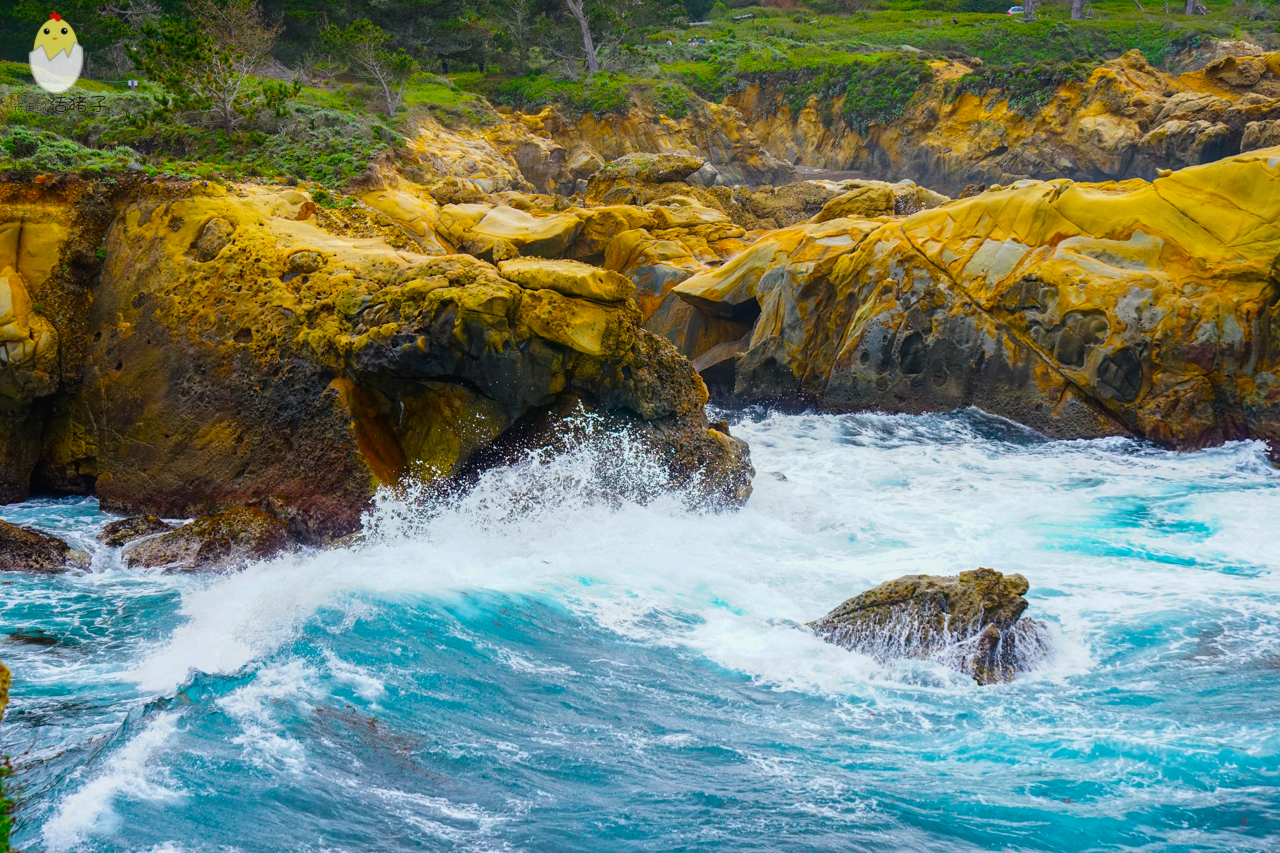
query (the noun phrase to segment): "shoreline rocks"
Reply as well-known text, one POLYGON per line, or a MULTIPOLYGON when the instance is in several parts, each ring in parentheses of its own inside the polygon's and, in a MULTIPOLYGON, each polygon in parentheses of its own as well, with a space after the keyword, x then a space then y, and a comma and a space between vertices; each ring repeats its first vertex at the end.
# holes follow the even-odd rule
POLYGON ((847 601, 808 626, 824 640, 847 649, 859 651, 883 663, 902 658, 932 658, 971 676, 980 685, 1008 682, 1028 667, 1028 661, 1047 647, 1047 634, 1034 620, 1020 618, 1029 604, 1023 596, 1030 586, 1021 574, 1006 575, 986 567, 952 576, 910 575, 884 583, 847 601))
POLYGON ((0 721, 2 721, 6 709, 9 702, 9 694, 11 687, 12 680, 10 670, 0 661, 0 721))
MULTIPOLYGON (((618 229, 657 225, 655 214, 635 208, 598 212, 507 192, 505 200, 443 205, 406 185, 373 193, 371 208, 321 209, 300 189, 169 182, 91 185, 67 180, 33 190, 0 183, 0 232, 14 233, 14 246, 0 240, 0 269, 12 252, 25 282, 51 310, 61 380, 35 389, 12 414, 0 405, 0 450, 23 461, 0 472, 0 499, 21 500, 31 482, 54 494, 95 494, 107 512, 185 518, 238 506, 254 506, 284 521, 292 538, 313 545, 351 533, 378 487, 450 479, 514 425, 571 399, 634 430, 669 470, 671 484, 718 506, 739 505, 750 492, 751 465, 745 444, 710 429, 704 410, 708 392, 695 370, 663 339, 643 329, 630 277, 574 260, 600 254, 618 229), (498 262, 456 251, 460 242, 498 262), (40 219, 41 229, 6 227, 40 219)), ((665 233, 742 233, 695 204, 665 216, 665 233)))
POLYGON ((56 537, 27 528, 0 521, 0 571, 25 571, 50 574, 58 574, 74 568, 88 567, 89 561, 87 556, 56 537))
POLYGON ((0 371, 1 500, 22 500, 31 485, 54 494, 96 494, 107 511, 177 517, 251 505, 282 520, 295 540, 316 545, 354 531, 377 488, 456 477, 515 426, 576 407, 614 419, 653 445, 676 487, 718 506, 740 505, 751 492, 747 446, 707 424, 708 385, 720 400, 809 405, 832 411, 934 412, 976 406, 1059 438, 1137 435, 1173 448, 1195 448, 1239 438, 1280 439, 1280 353, 1273 341, 1273 268, 1280 251, 1280 157, 1271 149, 1142 181, 1107 184, 1022 181, 953 202, 908 182, 814 181, 758 190, 691 184, 704 159, 680 154, 635 155, 602 169, 588 190, 603 206, 571 198, 473 191, 465 198, 397 181, 365 194, 367 206, 321 208, 300 188, 136 181, 110 186, 65 179, 33 189, 0 183, 0 264, 10 301, 0 323, 12 358, 0 371))
POLYGON ((827 411, 944 412, 972 405, 1059 438, 1138 436, 1170 448, 1193 449, 1245 438, 1280 439, 1280 347, 1275 342, 1277 261, 1280 247, 1280 149, 1269 149, 1167 174, 1150 183, 1136 180, 1115 184, 1023 181, 902 217, 841 218, 770 232, 727 263, 674 284, 666 300, 681 299, 685 306, 655 311, 666 322, 661 330, 698 364, 716 368, 714 380, 741 402, 804 402, 827 411))
POLYGON ((224 569, 253 560, 267 559, 293 546, 293 542, 283 522, 257 509, 241 507, 202 517, 169 532, 143 540, 124 551, 125 566, 142 568, 169 567, 170 571, 199 571, 224 569))
POLYGON ((139 538, 168 532, 174 530, 173 526, 154 516, 137 516, 108 523, 103 529, 98 538, 102 543, 110 547, 120 547, 139 538))

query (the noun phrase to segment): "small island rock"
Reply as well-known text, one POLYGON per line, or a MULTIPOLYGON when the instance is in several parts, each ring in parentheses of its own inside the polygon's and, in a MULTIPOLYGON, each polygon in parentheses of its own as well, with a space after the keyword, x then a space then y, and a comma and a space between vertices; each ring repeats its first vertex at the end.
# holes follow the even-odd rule
POLYGON ((952 576, 910 575, 885 583, 847 601, 808 626, 828 642, 869 655, 882 662, 903 658, 933 658, 943 660, 983 685, 1011 681, 1029 655, 1019 653, 1020 644, 1028 650, 1046 644, 1043 628, 1031 619, 1019 621, 1028 604, 1024 596, 1030 585, 1021 574, 1006 575, 986 567, 952 576))

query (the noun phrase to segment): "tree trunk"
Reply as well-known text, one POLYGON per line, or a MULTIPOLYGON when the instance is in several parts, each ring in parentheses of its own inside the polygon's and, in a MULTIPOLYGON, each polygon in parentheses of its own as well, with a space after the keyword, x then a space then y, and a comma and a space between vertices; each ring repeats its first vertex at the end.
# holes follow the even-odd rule
POLYGON ((1071 7, 1071 20, 1083 20, 1083 14, 1084 0, 1072 0, 1071 7))
POLYGON ((564 0, 570 12, 579 25, 582 33, 587 72, 589 76, 599 72, 600 68, 589 25, 583 6, 583 0, 564 0))
POLYGON ((1024 5, 1024 21, 1028 23, 1032 22, 1034 18, 1035 8, 1035 3, 1031 0, 1024 0, 1023 7, 1024 5))
POLYGON ((387 81, 387 79, 380 80, 383 91, 387 112, 389 118, 394 118, 396 105, 387 81))
POLYGON ((513 29, 518 55, 518 69, 521 76, 528 75, 527 64, 529 29, 526 11, 523 7, 514 9, 514 22, 513 29))

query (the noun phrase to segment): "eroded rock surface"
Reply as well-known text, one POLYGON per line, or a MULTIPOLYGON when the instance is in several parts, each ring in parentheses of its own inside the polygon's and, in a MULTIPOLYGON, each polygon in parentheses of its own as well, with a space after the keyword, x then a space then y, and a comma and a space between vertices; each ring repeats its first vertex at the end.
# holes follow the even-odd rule
POLYGON ((168 532, 173 530, 173 526, 155 516, 138 516, 107 523, 98 537, 101 542, 110 547, 120 547, 130 542, 140 538, 168 532))
POLYGON ((1101 184, 1025 181, 900 218, 839 219, 772 232, 723 265, 689 278, 671 289, 689 307, 663 332, 693 359, 719 358, 717 379, 742 399, 799 399, 836 411, 878 410, 915 413, 976 406, 1060 437, 1138 435, 1172 447, 1196 448, 1232 439, 1280 437, 1280 350, 1274 342, 1280 244, 1280 150, 1269 149, 1143 181, 1101 184))
POLYGON ((413 151, 411 173, 424 183, 436 178, 456 181, 479 195, 511 190, 570 195, 584 188, 585 182, 606 164, 634 156, 696 161, 691 169, 677 168, 667 180, 690 180, 701 185, 780 185, 795 179, 795 168, 770 154, 744 123, 742 115, 732 107, 694 99, 687 114, 675 120, 650 105, 634 100, 626 112, 598 117, 588 114, 573 122, 552 107, 529 115, 502 109, 481 126, 445 128, 429 117, 420 116, 410 144, 413 151))
POLYGON ((1096 181, 1157 177, 1159 170, 1198 165, 1270 144, 1270 123, 1280 119, 1280 53, 1265 53, 1250 44, 1254 56, 1218 55, 1203 66, 1177 75, 1161 72, 1136 49, 1095 69, 1086 80, 1061 85, 1040 111, 1027 114, 996 89, 982 96, 951 91, 958 78, 975 70, 961 61, 931 61, 935 82, 926 87, 901 117, 889 123, 872 125, 864 134, 828 117, 844 110, 844 95, 831 100, 816 96, 800 110, 790 108, 784 82, 751 85, 729 96, 726 103, 740 110, 752 132, 771 153, 790 163, 832 170, 856 170, 885 179, 906 178, 957 196, 969 185, 1009 184, 1020 179, 1096 181))
POLYGON ((0 571, 24 571, 44 573, 60 573, 73 568, 83 568, 89 564, 87 556, 56 537, 27 528, 0 521, 0 571))
POLYGON ((148 568, 165 566, 177 571, 194 571, 223 569, 242 564, 248 561, 269 558, 292 546, 293 542, 285 525, 275 518, 254 508, 234 508, 212 515, 199 518, 170 532, 141 541, 125 551, 124 558, 126 566, 148 568))
POLYGON ((0 240, 0 267, 9 253, 26 266, 8 279, 14 322, 36 361, 15 359, 0 400, 0 440, 15 461, 0 477, 19 500, 33 479, 50 491, 97 495, 107 511, 186 518, 220 508, 252 506, 281 519, 299 541, 320 542, 350 533, 378 486, 451 477, 512 427, 567 398, 635 433, 667 465, 673 487, 716 505, 740 504, 750 492, 751 468, 744 444, 709 428, 703 409, 708 394, 698 374, 665 340, 643 329, 631 278, 571 258, 601 259, 619 232, 642 226, 689 238, 706 254, 707 239, 743 232, 718 211, 687 200, 664 208, 579 208, 557 198, 511 194, 443 204, 420 188, 401 183, 365 192, 366 207, 322 209, 299 189, 142 182, 114 188, 110 203, 94 206, 88 228, 77 193, 45 189, 9 194, 0 206, 0 224, 41 218, 49 227, 11 231, 13 246, 0 240), (28 311, 16 275, 50 301, 52 339, 34 309, 28 311), (94 263, 79 267, 85 244, 94 263))
POLYGON ((824 617, 808 625, 827 642, 865 653, 884 663, 901 658, 935 658, 973 677, 980 685, 1011 681, 1017 672, 1028 669, 1047 646, 1045 630, 1029 619, 1019 621, 1028 604, 1024 596, 1030 586, 1022 574, 1007 575, 985 567, 954 576, 910 575, 883 584, 845 602, 824 617))

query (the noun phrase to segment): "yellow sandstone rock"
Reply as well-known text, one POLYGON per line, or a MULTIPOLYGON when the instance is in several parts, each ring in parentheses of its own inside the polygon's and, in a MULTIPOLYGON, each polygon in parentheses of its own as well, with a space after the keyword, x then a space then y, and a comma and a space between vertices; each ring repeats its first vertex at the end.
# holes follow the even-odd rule
POLYGON ((660 230, 673 228, 690 229, 704 226, 731 225, 729 217, 721 211, 707 206, 692 198, 681 196, 673 196, 665 199, 660 203, 650 204, 646 209, 653 216, 656 228, 660 230))
POLYGON ((390 218, 417 242, 420 249, 429 254, 445 254, 446 250, 436 233, 439 216, 439 206, 429 197, 421 198, 398 190, 378 190, 361 195, 361 201, 390 218))
MULTIPOLYGON (((1174 76, 1152 67, 1136 49, 1095 69, 1086 80, 1062 84, 1039 112, 1028 116, 995 91, 982 97, 967 93, 956 96, 937 86, 914 100, 900 119, 870 126, 865 135, 829 117, 844 111, 844 95, 827 102, 815 95, 802 109, 793 111, 782 88, 753 84, 725 99, 745 116, 747 125, 767 150, 786 161, 834 170, 859 169, 878 175, 902 175, 958 194, 968 185, 1007 185, 1024 178, 1090 180, 1136 176, 1155 178, 1158 169, 1201 164, 1273 143, 1256 127, 1246 143, 1242 131, 1249 122, 1273 118, 1280 96, 1280 52, 1251 57, 1224 57, 1200 70, 1174 76)), ((935 80, 953 80, 974 70, 963 62, 932 62, 935 80)))
POLYGON ((525 291, 517 315, 517 322, 529 328, 538 335, 589 356, 619 358, 630 348, 634 340, 638 317, 620 310, 581 300, 568 298, 552 289, 525 291))
POLYGON ((472 254, 483 256, 488 253, 493 261, 492 253, 495 245, 506 244, 513 247, 522 255, 550 258, 560 257, 576 237, 582 225, 582 220, 571 212, 547 216, 537 216, 506 205, 461 204, 443 206, 440 212, 440 230, 455 246, 473 248, 472 254))
POLYGON ((868 186, 851 189, 827 203, 813 221, 819 223, 838 218, 852 217, 857 218, 872 218, 881 216, 894 215, 894 193, 887 187, 868 186))
POLYGON ((707 266, 695 258, 684 244, 677 241, 658 239, 648 231, 635 229, 617 234, 609 244, 605 256, 604 267, 626 275, 636 286, 635 297, 643 318, 647 320, 658 308, 673 287, 690 276, 706 270, 707 266))
POLYGON ((51 393, 56 389, 59 377, 58 354, 58 335, 53 325, 36 311, 22 277, 11 267, 0 268, 0 396, 28 402, 51 393))
POLYGON ((614 302, 630 299, 635 292, 635 285, 624 276, 612 271, 569 260, 516 259, 502 262, 497 266, 503 277, 528 289, 550 289, 567 296, 602 302, 614 302))
MULTIPOLYGON (((746 447, 709 436, 702 407, 706 387, 669 344, 641 329, 626 276, 575 262, 522 258, 507 266, 509 276, 472 254, 427 254, 400 240, 402 229, 453 231, 463 244, 499 235, 529 253, 565 251, 582 225, 576 213, 544 215, 493 205, 444 205, 434 225, 432 203, 398 190, 366 194, 366 205, 384 212, 310 210, 307 195, 295 189, 236 185, 229 193, 199 182, 189 188, 157 183, 118 191, 119 210, 106 212, 105 262, 93 295, 65 320, 76 333, 75 385, 61 386, 57 361, 41 361, 59 351, 19 270, 0 268, 0 353, 0 444, 13 447, 13 487, 26 490, 39 455, 42 478, 96 495, 106 509, 189 517, 228 507, 253 507, 278 517, 303 541, 321 541, 354 530, 376 487, 455 475, 478 450, 494 445, 519 418, 569 398, 606 413, 619 412, 669 463, 674 483, 690 483, 712 470, 717 477, 695 485, 714 500, 741 501, 750 490, 746 447), (31 393, 69 392, 53 418, 31 404, 31 393), (6 398, 17 378, 43 371, 50 382, 6 398)), ((64 221, 84 221, 71 198, 37 203, 11 196, 0 208, 0 222, 58 213, 64 221)), ((103 243, 72 228, 67 242, 80 252, 103 243)), ((21 256, 23 245, 0 228, 0 249, 21 256)), ((622 212, 621 221, 649 222, 648 214, 622 212)))
POLYGON ((574 212, 581 218, 583 224, 572 248, 574 257, 584 260, 602 255, 614 237, 623 232, 636 229, 652 229, 655 225, 655 219, 649 211, 630 205, 611 205, 599 207, 582 209, 574 212))
POLYGON ((1280 148, 1181 170, 1156 180, 1103 184, 1026 181, 882 224, 842 220, 772 233, 723 267, 689 279, 673 291, 708 317, 743 318, 758 305, 748 346, 736 357, 734 389, 745 396, 801 396, 842 410, 936 411, 975 405, 1057 435, 1137 434, 1171 446, 1195 447, 1237 437, 1280 438, 1280 351, 1271 342, 1280 248, 1280 148))

